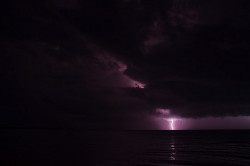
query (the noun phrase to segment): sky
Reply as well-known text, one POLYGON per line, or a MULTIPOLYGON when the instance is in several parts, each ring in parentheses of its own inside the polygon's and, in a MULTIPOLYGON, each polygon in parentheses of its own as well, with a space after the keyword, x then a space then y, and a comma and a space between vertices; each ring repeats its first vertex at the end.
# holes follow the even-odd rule
POLYGON ((0 63, 1 67, 0 100, 0 128, 72 128, 92 130, 118 129, 153 130, 235 129, 250 129, 250 56, 250 9, 250 2, 246 0, 223 0, 219 1, 213 0, 118 0, 62 0, 26 1, 10 0, 1 4, 1 21, 0 40, 1 50, 0 63))

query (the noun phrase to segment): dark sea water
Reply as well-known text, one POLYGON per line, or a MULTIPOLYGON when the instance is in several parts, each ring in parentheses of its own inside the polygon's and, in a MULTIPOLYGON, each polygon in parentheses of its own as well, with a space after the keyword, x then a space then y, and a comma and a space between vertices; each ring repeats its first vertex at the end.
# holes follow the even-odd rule
POLYGON ((225 131, 221 130, 211 131, 91 131, 69 130, 0 130, 0 165, 3 166, 61 166, 121 166, 125 165, 132 166, 189 166, 202 165, 206 166, 211 165, 230 165, 234 166, 239 165, 250 166, 250 131, 245 130, 225 131))

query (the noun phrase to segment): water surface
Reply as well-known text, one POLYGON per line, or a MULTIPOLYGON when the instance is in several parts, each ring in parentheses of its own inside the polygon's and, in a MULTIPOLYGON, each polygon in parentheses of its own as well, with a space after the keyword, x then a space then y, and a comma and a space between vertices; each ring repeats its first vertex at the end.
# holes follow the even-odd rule
POLYGON ((91 131, 69 130, 26 130, 1 130, 0 155, 1 165, 16 166, 34 166, 38 165, 69 166, 121 166, 125 165, 132 166, 168 166, 219 165, 239 165, 250 166, 250 131, 246 130, 206 131, 91 131))

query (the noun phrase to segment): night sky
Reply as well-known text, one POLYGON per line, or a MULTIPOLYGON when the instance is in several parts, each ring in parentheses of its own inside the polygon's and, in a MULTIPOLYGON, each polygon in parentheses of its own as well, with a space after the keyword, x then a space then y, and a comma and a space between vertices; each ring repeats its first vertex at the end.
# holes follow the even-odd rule
POLYGON ((1 70, 0 97, 0 128, 69 128, 97 130, 110 129, 172 129, 170 123, 174 123, 174 129, 250 129, 250 4, 249 0, 154 0, 55 0, 29 1, 9 0, 1 3, 0 46, 1 50, 0 61, 1 70))

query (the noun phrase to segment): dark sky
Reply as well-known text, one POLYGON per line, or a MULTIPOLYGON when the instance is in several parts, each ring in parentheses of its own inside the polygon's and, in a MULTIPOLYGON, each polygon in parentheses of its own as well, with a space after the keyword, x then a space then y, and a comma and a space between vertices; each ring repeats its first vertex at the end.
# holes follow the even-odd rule
POLYGON ((102 0, 60 0, 26 1, 10 0, 1 4, 1 20, 0 33, 1 55, 0 60, 1 70, 0 128, 72 128, 95 129, 169 129, 169 122, 163 125, 164 120, 171 118, 183 119, 182 129, 196 129, 195 125, 199 125, 203 128, 250 128, 247 118, 250 114, 250 31, 250 0, 220 0, 102 0))

